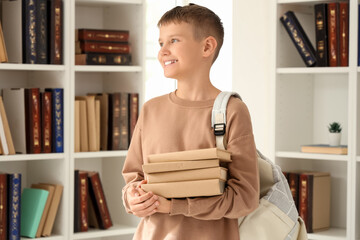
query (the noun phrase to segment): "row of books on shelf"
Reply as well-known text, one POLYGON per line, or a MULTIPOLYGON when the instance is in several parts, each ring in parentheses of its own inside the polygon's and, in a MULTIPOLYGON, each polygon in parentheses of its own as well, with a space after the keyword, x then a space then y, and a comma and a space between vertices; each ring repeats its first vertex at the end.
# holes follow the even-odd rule
POLYGON ((129 31, 121 30, 90 29, 75 29, 75 64, 78 65, 131 65, 131 51, 129 42, 129 31))
POLYGON ((94 171, 75 170, 74 179, 75 188, 74 195, 75 193, 74 202, 74 232, 86 232, 89 228, 108 229, 113 225, 107 203, 101 180, 98 172, 94 171))
POLYGON ((314 48, 310 40, 296 16, 294 12, 290 11, 286 12, 280 19, 295 46, 307 67, 324 67, 328 66, 332 67, 341 66, 348 66, 349 50, 349 2, 335 2, 333 3, 323 3, 314 5, 315 27, 315 38, 316 48, 314 48))
POLYGON ((89 94, 86 96, 77 96, 75 99, 75 152, 79 152, 115 150, 127 150, 138 118, 139 110, 139 93, 114 92, 116 93, 107 93, 89 94))
POLYGON ((148 156, 148 163, 143 164, 143 169, 147 183, 140 186, 146 192, 150 191, 166 198, 178 198, 221 195, 224 191, 225 186, 228 178, 228 172, 227 165, 231 160, 231 153, 225 150, 214 148, 203 149, 155 154, 148 156))
POLYGON ((10 155, 17 153, 27 154, 36 153, 63 153, 63 88, 48 88, 41 90, 38 88, 12 88, 10 89, 2 89, 2 98, 0 95, 0 132, 1 154, 10 155))
POLYGON ((0 62, 20 63, 43 64, 62 64, 63 60, 63 4, 62 0, 2 0, 2 28, 3 32, 0 31, 0 62))
POLYGON ((63 186, 59 184, 41 183, 31 185, 31 188, 24 188, 21 192, 21 180, 22 176, 21 173, 0 173, 0 238, 1 240, 12 239, 20 239, 20 236, 33 238, 42 236, 45 237, 51 236, 56 216, 61 200, 63 190, 63 186))
POLYGON ((283 172, 288 182, 296 206, 300 216, 304 221, 308 233, 316 232, 328 229, 330 226, 330 217, 331 195, 331 178, 330 173, 326 172, 296 171, 291 171, 287 172, 283 172))

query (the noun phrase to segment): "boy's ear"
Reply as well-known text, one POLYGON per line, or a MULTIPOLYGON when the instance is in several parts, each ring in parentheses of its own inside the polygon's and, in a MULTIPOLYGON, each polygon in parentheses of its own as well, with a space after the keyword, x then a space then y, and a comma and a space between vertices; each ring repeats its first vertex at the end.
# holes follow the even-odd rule
POLYGON ((204 42, 203 55, 204 57, 208 57, 212 55, 215 51, 217 46, 217 42, 215 38, 211 36, 210 36, 206 38, 205 37, 204 42))

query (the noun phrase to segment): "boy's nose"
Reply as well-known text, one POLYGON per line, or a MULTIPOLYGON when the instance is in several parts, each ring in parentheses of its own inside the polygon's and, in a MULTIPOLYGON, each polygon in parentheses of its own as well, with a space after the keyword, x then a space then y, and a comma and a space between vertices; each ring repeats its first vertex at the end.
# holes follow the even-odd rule
POLYGON ((159 54, 162 55, 168 55, 169 53, 169 51, 166 45, 163 45, 160 49, 159 54))

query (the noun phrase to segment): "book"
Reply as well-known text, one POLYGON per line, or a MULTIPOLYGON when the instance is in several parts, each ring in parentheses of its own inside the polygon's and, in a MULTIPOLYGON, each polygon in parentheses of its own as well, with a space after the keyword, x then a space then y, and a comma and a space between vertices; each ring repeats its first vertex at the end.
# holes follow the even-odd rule
POLYGON ((105 93, 102 93, 95 97, 100 101, 100 150, 104 151, 108 150, 108 131, 109 111, 109 94, 105 93))
POLYGON ((59 184, 54 184, 40 183, 46 185, 51 185, 55 188, 53 196, 48 213, 41 236, 47 237, 50 236, 52 231, 57 213, 60 203, 63 191, 63 186, 59 184))
POLYGON ((40 98, 40 92, 39 88, 26 88, 25 91, 25 120, 26 126, 25 124, 26 132, 26 153, 41 153, 41 133, 40 98))
POLYGON ((48 55, 50 64, 63 64, 63 4, 62 0, 48 0, 48 55))
POLYGON ((100 151, 100 140, 101 136, 100 129, 101 127, 100 116, 101 118, 100 113, 100 100, 95 98, 95 116, 96 138, 96 151, 100 151))
POLYGON ((147 174, 151 173, 168 172, 185 170, 198 169, 202 168, 219 167, 224 165, 222 163, 221 165, 221 160, 217 159, 211 159, 209 160, 185 161, 167 162, 151 163, 143 164, 142 167, 143 171, 147 174))
POLYGON ((137 93, 130 93, 129 96, 129 144, 130 144, 134 131, 137 121, 139 113, 139 94, 137 93))
POLYGON ((7 178, 7 174, 5 173, 0 173, 0 240, 7 240, 7 212, 8 208, 7 203, 8 193, 7 178))
POLYGON ((316 65, 316 53, 314 48, 308 37, 294 13, 295 12, 289 11, 282 15, 280 19, 280 20, 283 25, 285 28, 293 43, 298 51, 304 62, 308 67, 312 67, 316 65))
POLYGON ((131 63, 131 55, 129 54, 123 54, 103 53, 86 53, 82 54, 76 54, 75 57, 75 65, 130 65, 131 63))
POLYGON ((347 145, 333 146, 332 146, 325 144, 315 144, 311 145, 305 145, 301 146, 301 152, 309 153, 313 153, 332 154, 337 154, 346 155, 348 152, 347 145))
POLYGON ((80 46, 82 53, 111 53, 128 54, 131 52, 129 43, 106 42, 84 41, 80 41, 80 46))
POLYGON ((48 0, 35 0, 37 1, 33 1, 37 4, 36 10, 34 11, 37 11, 36 16, 36 48, 36 54, 37 62, 35 63, 42 64, 47 64, 48 62, 48 15, 47 17, 48 9, 48 5, 47 7, 48 0))
POLYGON ((74 111, 75 121, 75 131, 74 135, 75 139, 74 144, 75 142, 74 151, 76 152, 80 152, 80 100, 75 100, 75 104, 74 108, 75 112, 74 111))
POLYGON ((20 234, 21 210, 22 206, 20 203, 22 202, 21 185, 21 181, 22 177, 21 173, 10 173, 9 172, 7 182, 8 180, 8 239, 20 239, 20 234))
POLYGON ((92 200, 92 202, 96 204, 93 205, 99 226, 102 229, 107 229, 111 227, 113 225, 105 196, 105 195, 100 178, 98 172, 89 172, 88 174, 89 188, 89 195, 92 200))
POLYGON ((120 103, 120 126, 119 124, 120 129, 119 134, 120 132, 119 138, 119 142, 113 142, 113 146, 114 146, 113 150, 127 150, 129 145, 129 94, 121 91, 120 96, 121 94, 120 103))
POLYGON ((121 93, 117 92, 118 93, 113 93, 109 94, 109 113, 108 134, 108 150, 120 150, 120 132, 121 126, 120 127, 121 120, 120 122, 121 106, 120 107, 121 99, 121 93))
POLYGON ((41 189, 48 191, 48 195, 43 212, 43 213, 40 220, 39 225, 36 232, 36 238, 42 237, 41 236, 45 223, 45 221, 48 215, 51 203, 52 202, 55 189, 55 187, 51 185, 37 184, 32 184, 30 188, 41 189))
POLYGON ((26 130, 25 125, 26 127, 25 120, 25 88, 12 88, 10 89, 3 89, 3 99, 5 110, 7 114, 11 134, 12 134, 15 151, 17 153, 21 153, 26 154, 26 130))
POLYGON ((323 4, 317 4, 314 6, 315 16, 315 24, 316 42, 317 64, 318 67, 324 67, 328 66, 328 41, 327 30, 328 32, 327 23, 327 4, 321 3, 323 4))
POLYGON ((93 29, 83 28, 77 30, 78 34, 78 40, 89 40, 96 41, 117 42, 128 42, 129 38, 129 31, 123 30, 117 30, 97 29, 93 29))
POLYGON ((79 104, 80 106, 80 150, 81 152, 85 152, 89 151, 88 129, 86 106, 86 101, 81 99, 79 104))
MULTIPOLYGON (((1 150, 1 154, 8 155, 9 155, 9 150, 8 145, 5 134, 5 129, 2 119, 1 115, 0 117, 0 140, 1 150)), ((1 95, 0 97, 1 99, 1 95)))
POLYGON ((23 37, 23 63, 29 63, 34 64, 38 62, 37 55, 37 28, 39 27, 37 18, 38 6, 35 1, 29 0, 22 0, 22 16, 23 28, 22 26, 23 31, 22 35, 23 37))
POLYGON ((38 227, 45 207, 49 192, 42 189, 24 188, 22 193, 21 210, 21 236, 26 237, 35 238, 38 227))
POLYGON ((7 50, 6 48, 2 26, 1 21, 0 23, 0 63, 4 62, 8 62, 7 50))
POLYGON ((51 105, 52 97, 52 93, 48 91, 49 92, 42 92, 40 93, 41 101, 41 143, 41 151, 44 153, 51 153, 52 151, 52 109, 52 103, 51 105))
POLYGON ((0 95, 0 115, 3 125, 5 136, 10 156, 15 154, 15 148, 13 142, 9 124, 3 101, 2 97, 0 95))
POLYGON ((74 201, 75 199, 74 210, 74 232, 86 232, 88 229, 88 208, 87 208, 89 192, 88 187, 88 175, 87 171, 75 170, 75 186, 74 191, 75 189, 75 194, 74 201))
POLYGON ((86 103, 87 122, 88 140, 89 151, 97 151, 97 147, 96 140, 97 139, 96 134, 96 123, 95 104, 95 96, 84 96, 82 97, 78 97, 84 99, 86 103))
POLYGON ((157 195, 162 196, 166 198, 178 198, 191 197, 210 196, 221 195, 224 191, 225 185, 225 181, 218 179, 209 179, 205 180, 188 181, 178 182, 157 183, 149 184, 144 184, 140 186, 144 191, 148 192, 150 191, 157 195))
POLYGON ((184 151, 180 151, 167 153, 153 154, 148 155, 148 162, 151 163, 165 162, 176 161, 197 160, 212 159, 220 159, 225 162, 231 162, 231 152, 217 148, 208 148, 204 149, 200 149, 184 151))
POLYGON ((154 183, 168 182, 191 181, 196 180, 215 179, 219 179, 225 181, 227 180, 227 169, 222 167, 211 167, 213 168, 208 168, 188 170, 178 171, 167 172, 153 173, 149 173, 145 174, 145 178, 149 184, 154 183))
POLYGON ((323 172, 302 172, 299 176, 299 214, 304 221, 308 233, 311 233, 330 228, 330 212, 331 184, 331 178, 329 173, 323 172))
POLYGON ((339 55, 339 3, 328 3, 328 15, 327 13, 328 21, 328 46, 329 62, 329 66, 333 67, 338 66, 339 66, 340 62, 339 61, 340 56, 339 55))
POLYGON ((64 96, 63 89, 61 88, 47 88, 49 89, 45 89, 45 91, 50 91, 52 94, 52 131, 53 140, 52 145, 52 152, 58 153, 62 153, 64 150, 64 137, 63 133, 64 129, 64 119, 63 112, 64 112, 63 108, 64 100, 63 101, 64 96))
POLYGON ((349 3, 347 2, 340 2, 339 5, 339 65, 342 66, 348 66, 349 48, 349 3))

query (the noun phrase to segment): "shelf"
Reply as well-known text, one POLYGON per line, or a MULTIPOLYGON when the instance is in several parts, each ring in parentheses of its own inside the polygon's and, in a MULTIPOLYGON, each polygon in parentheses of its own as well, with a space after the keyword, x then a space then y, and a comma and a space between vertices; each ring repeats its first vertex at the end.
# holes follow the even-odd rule
POLYGON ((92 66, 86 65, 88 66, 75 66, 75 71, 78 72, 142 72, 142 67, 140 66, 92 66))
POLYGON ((51 153, 49 154, 24 154, 6 155, 1 155, 0 158, 0 162, 16 161, 20 161, 39 160, 51 160, 62 159, 65 157, 64 153, 51 153))
POLYGON ((126 150, 123 150, 119 151, 108 151, 90 152, 82 152, 76 153, 75 152, 74 157, 78 159, 85 158, 98 158, 115 157, 126 157, 128 151, 126 150))
POLYGON ((77 0, 75 1, 76 5, 97 6, 111 5, 124 4, 142 4, 142 0, 77 0))
POLYGON ((87 232, 77 233, 73 234, 73 239, 87 239, 96 238, 107 237, 125 235, 134 234, 136 230, 136 228, 135 227, 131 227, 120 225, 115 225, 110 228, 105 230, 95 229, 89 229, 89 231, 87 232))
POLYGON ((1 63, 0 66, 0 70, 9 70, 32 71, 65 71, 65 66, 63 65, 44 64, 19 64, 5 63, 1 63))
POLYGON ((299 152, 283 151, 280 151, 276 152, 276 157, 284 158, 288 158, 307 159, 322 160, 341 161, 348 161, 348 156, 346 155, 325 154, 319 154, 305 153, 299 152))
POLYGON ((304 67, 292 67, 290 68, 277 68, 276 71, 279 74, 315 74, 313 73, 320 74, 338 74, 349 73, 349 71, 350 71, 348 67, 308 67, 310 68, 304 67))
MULTIPOLYGON (((38 239, 45 240, 63 240, 67 239, 63 236, 52 236, 48 237, 42 237, 38 239)), ((21 237, 21 240, 27 240, 30 238, 27 238, 21 237)))
POLYGON ((331 228, 328 230, 323 231, 316 233, 312 233, 308 234, 308 239, 311 240, 346 240, 346 229, 338 228, 331 228))

